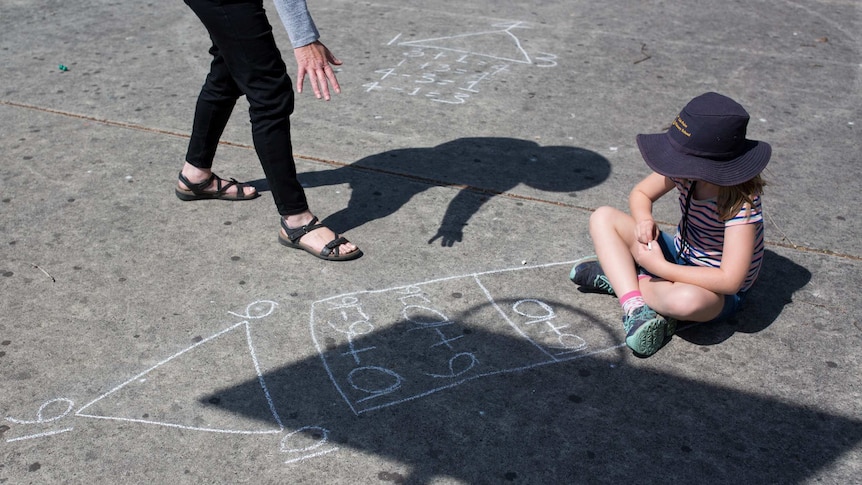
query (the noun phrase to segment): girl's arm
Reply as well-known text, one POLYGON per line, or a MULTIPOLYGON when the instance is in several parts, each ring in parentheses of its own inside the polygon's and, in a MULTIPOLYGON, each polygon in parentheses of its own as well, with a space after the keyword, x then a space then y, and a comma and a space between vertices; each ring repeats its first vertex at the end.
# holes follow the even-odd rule
POLYGON ((701 287, 719 294, 736 294, 740 289, 744 282, 751 264, 754 252, 756 232, 756 224, 743 224, 730 226, 725 229, 722 260, 719 268, 679 265, 663 260, 657 261, 652 253, 641 249, 637 258, 639 261, 641 256, 650 261, 649 267, 645 266, 649 271, 669 281, 691 284, 701 287))
POLYGON ((657 173, 652 173, 636 185, 630 193, 629 198, 630 212, 636 223, 635 234, 636 240, 644 245, 656 239, 658 235, 658 230, 652 214, 653 203, 661 197, 676 187, 671 179, 657 173))

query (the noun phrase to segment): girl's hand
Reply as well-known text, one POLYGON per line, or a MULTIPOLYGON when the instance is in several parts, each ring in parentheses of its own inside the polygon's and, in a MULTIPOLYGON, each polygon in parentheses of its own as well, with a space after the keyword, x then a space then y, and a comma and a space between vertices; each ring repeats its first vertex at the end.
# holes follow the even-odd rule
POLYGON ((638 242, 635 244, 636 250, 634 257, 637 264, 651 273, 658 275, 661 273, 661 265, 667 262, 657 241, 653 239, 645 244, 638 242))
POLYGON ((655 241, 658 236, 659 232, 654 220, 650 219, 645 219, 637 223, 635 227, 635 238, 637 242, 644 246, 653 241, 655 241))

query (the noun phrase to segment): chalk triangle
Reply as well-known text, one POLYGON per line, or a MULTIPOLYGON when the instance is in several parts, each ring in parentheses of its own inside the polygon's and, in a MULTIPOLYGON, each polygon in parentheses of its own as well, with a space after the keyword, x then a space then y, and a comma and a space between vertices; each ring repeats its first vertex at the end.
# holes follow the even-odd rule
POLYGON ((109 391, 81 408, 76 414, 85 417, 116 420, 211 432, 251 434, 282 432, 282 426, 261 376, 254 355, 249 325, 242 321, 162 361, 109 391))
POLYGON ((531 58, 522 47, 518 38, 510 31, 516 27, 520 27, 519 23, 500 25, 504 29, 432 38, 401 42, 397 45, 440 49, 478 56, 486 57, 502 61, 529 64, 533 63, 531 58))

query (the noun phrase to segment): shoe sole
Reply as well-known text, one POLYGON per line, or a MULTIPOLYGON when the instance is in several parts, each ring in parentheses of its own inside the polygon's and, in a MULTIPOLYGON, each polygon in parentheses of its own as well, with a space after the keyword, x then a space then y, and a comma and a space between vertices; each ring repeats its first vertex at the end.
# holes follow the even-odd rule
POLYGON ((676 332, 678 325, 678 321, 674 319, 670 318, 666 318, 667 320, 666 339, 669 340, 676 332))
POLYGON ((278 241, 281 245, 291 248, 302 250, 320 259, 328 261, 348 261, 356 259, 363 255, 362 251, 358 248, 356 250, 346 254, 337 256, 324 256, 316 252, 310 248, 300 243, 294 243, 283 237, 279 232, 278 241))
POLYGON ((626 345, 634 352, 640 356, 647 357, 654 354, 667 343, 669 335, 668 336, 669 325, 666 319, 660 318, 654 318, 644 323, 626 337, 626 345))
POLYGON ((575 261, 573 265, 569 275, 569 279, 574 282, 575 275, 576 271, 576 268, 580 265, 584 263, 591 262, 597 262, 598 260, 597 255, 590 255, 592 256, 587 256, 579 259, 575 261))
POLYGON ((183 201, 210 200, 244 201, 256 199, 256 198, 260 197, 260 192, 255 192, 254 194, 243 197, 238 197, 234 195, 229 195, 225 194, 220 196, 215 193, 210 193, 196 194, 190 191, 185 191, 176 187, 175 193, 178 198, 183 201))

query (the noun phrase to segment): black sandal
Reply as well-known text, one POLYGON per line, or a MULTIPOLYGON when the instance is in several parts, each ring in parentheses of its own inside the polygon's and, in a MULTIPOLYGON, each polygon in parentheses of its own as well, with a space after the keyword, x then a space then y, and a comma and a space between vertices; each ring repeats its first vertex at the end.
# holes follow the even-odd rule
POLYGON ((318 253, 309 247, 299 242, 302 237, 314 230, 326 227, 322 224, 318 224, 318 218, 315 216, 309 223, 298 228, 289 228, 283 218, 281 220, 281 225, 287 235, 287 239, 279 231, 279 242, 283 245, 289 247, 303 250, 321 259, 332 261, 345 261, 355 259, 359 257, 363 254, 358 248, 341 256, 339 246, 349 242, 346 238, 336 234, 336 238, 331 241, 318 253))
POLYGON ((256 191, 251 195, 246 196, 244 188, 250 184, 240 182, 232 178, 226 184, 222 185, 225 180, 212 173, 208 179, 199 183, 191 183, 180 171, 178 179, 189 189, 176 188, 175 192, 178 198, 184 201, 215 199, 234 201, 247 200, 251 200, 260 196, 260 193, 256 191), (205 190, 215 179, 216 185, 216 191, 205 190), (235 194, 227 194, 226 191, 234 185, 238 188, 235 194))

